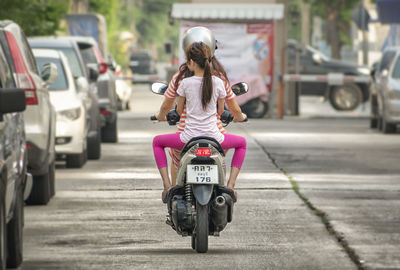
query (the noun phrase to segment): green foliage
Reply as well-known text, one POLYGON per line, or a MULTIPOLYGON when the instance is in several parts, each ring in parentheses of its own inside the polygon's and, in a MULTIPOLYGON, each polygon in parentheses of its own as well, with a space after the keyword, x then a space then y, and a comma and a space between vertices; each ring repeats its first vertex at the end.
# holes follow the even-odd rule
POLYGON ((289 2, 289 7, 288 5, 289 13, 288 36, 289 39, 293 39, 299 41, 301 40, 301 13, 300 15, 301 7, 301 0, 294 0, 289 2))
POLYGON ((172 40, 178 40, 179 30, 178 25, 171 26, 168 22, 168 13, 171 9, 172 5, 177 0, 90 0, 90 12, 94 12, 102 14, 106 19, 107 23, 108 41, 109 49, 119 64, 126 66, 127 64, 130 51, 125 52, 122 44, 119 40, 119 34, 123 31, 129 31, 136 37, 137 48, 145 50, 151 50, 154 46, 162 56, 163 46, 164 42, 172 40))
POLYGON ((352 10, 359 4, 361 0, 307 0, 310 4, 312 13, 313 14, 325 19, 332 15, 336 17, 335 21, 336 21, 339 32, 339 37, 342 44, 350 44, 351 42, 349 35, 351 19, 352 10))
POLYGON ((59 27, 60 20, 65 17, 68 9, 68 1, 62 0, 54 0, 50 1, 42 0, 0 0, 0 20, 10 19, 19 24, 27 36, 46 35, 53 35, 59 27))
POLYGON ((119 5, 119 0, 90 0, 89 5, 89 12, 94 13, 98 13, 104 16, 107 26, 107 37, 108 49, 114 57, 118 57, 118 49, 119 45, 118 42, 114 42, 119 39, 117 39, 115 34, 118 29, 118 20, 117 13, 119 5))

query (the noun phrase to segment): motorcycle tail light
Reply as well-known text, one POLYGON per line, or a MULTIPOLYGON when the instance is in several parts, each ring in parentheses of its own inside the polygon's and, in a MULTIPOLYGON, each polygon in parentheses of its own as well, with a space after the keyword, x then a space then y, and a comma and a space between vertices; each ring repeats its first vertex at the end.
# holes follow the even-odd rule
POLYGON ((102 115, 109 116, 111 114, 110 111, 106 110, 100 110, 100 112, 102 115))
POLYGON ((198 148, 196 154, 196 156, 209 156, 207 157, 211 156, 211 153, 209 148, 198 148))

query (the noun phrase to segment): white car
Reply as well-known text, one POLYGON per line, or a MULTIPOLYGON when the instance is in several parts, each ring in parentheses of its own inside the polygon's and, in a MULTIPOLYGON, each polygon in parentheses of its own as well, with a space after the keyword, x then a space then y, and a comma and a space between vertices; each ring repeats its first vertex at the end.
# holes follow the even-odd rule
POLYGON ((36 62, 26 38, 21 28, 16 24, 11 21, 0 21, 0 37, 0 42, 5 51, 18 88, 24 89, 25 93, 27 106, 24 115, 26 139, 28 152, 28 172, 33 175, 33 186, 27 201, 28 204, 46 204, 55 193, 55 124, 56 116, 54 108, 51 104, 47 84, 52 82, 52 80, 56 74, 56 67, 53 65, 46 65, 46 76, 42 76, 38 70, 36 62))
POLYGON ((57 112, 56 125, 56 149, 57 157, 65 157, 66 161, 66 166, 70 168, 80 168, 87 162, 87 136, 86 113, 83 101, 79 95, 77 85, 75 82, 66 58, 62 52, 54 50, 44 49, 32 49, 40 70, 48 63, 52 63, 57 66, 58 74, 57 79, 49 86, 50 94, 50 99, 57 112))

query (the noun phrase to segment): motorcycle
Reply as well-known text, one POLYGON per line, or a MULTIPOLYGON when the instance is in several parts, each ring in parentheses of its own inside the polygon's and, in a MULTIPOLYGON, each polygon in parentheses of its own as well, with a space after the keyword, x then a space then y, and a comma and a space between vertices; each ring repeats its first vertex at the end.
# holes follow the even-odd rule
MULTIPOLYGON (((184 147, 181 152, 181 159, 177 174, 176 186, 172 187, 167 194, 167 205, 168 213, 166 223, 172 227, 179 235, 186 236, 191 236, 191 247, 199 253, 206 253, 208 250, 208 236, 219 236, 220 232, 232 221, 234 203, 236 199, 233 191, 225 186, 226 172, 224 161, 225 152, 220 145, 214 138, 208 137, 194 137, 184 147)), ((232 90, 237 96, 246 93, 249 87, 244 83, 238 83, 232 86, 232 90)), ((167 115, 167 120, 170 125, 174 125, 179 121, 180 117, 174 108, 167 115)), ((167 85, 160 83, 154 83, 151 88, 153 93, 162 95, 167 89, 167 85)), ((221 115, 221 120, 223 124, 227 125, 234 119, 228 110, 221 115)), ((156 121, 157 117, 151 115, 151 120, 156 121)))

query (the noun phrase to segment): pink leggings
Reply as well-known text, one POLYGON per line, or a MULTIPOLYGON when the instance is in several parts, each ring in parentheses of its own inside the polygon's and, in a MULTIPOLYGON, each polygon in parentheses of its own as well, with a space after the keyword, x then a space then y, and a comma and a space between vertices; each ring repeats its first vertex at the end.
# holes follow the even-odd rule
MULTIPOLYGON (((167 147, 181 150, 185 144, 180 139, 180 133, 170 134, 160 135, 156 136, 153 141, 153 150, 158 169, 159 168, 168 167, 165 151, 164 149, 167 147)), ((243 163, 246 151, 246 141, 244 137, 230 134, 224 134, 224 140, 221 144, 221 147, 225 150, 232 148, 236 148, 232 159, 231 166, 235 167, 240 169, 243 163)))

